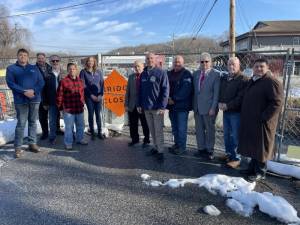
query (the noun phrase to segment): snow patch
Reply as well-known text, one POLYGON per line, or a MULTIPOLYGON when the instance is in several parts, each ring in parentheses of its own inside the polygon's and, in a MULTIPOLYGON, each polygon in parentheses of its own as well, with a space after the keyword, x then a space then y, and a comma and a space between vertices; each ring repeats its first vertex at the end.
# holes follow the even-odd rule
MULTIPOLYGON (((17 123, 17 119, 6 119, 8 120, 0 121, 0 145, 3 145, 14 140, 15 130, 16 125, 17 123)), ((28 135, 28 124, 26 124, 26 126, 24 130, 24 137, 27 137, 28 135)), ((40 133, 41 131, 41 127, 37 120, 37 133, 40 133)))
POLYGON ((272 172, 282 175, 296 177, 294 178, 300 179, 300 167, 298 166, 285 164, 272 161, 267 161, 267 169, 272 172))
MULTIPOLYGON (((279 196, 276 196, 269 192, 259 193, 254 190, 256 184, 255 182, 251 183, 240 177, 233 177, 217 174, 208 174, 199 178, 193 179, 170 179, 164 183, 156 180, 151 180, 149 174, 141 174, 143 181, 146 185, 157 187, 160 186, 167 186, 173 188, 184 187, 187 183, 199 185, 199 187, 203 187, 213 194, 220 194, 220 195, 228 198, 225 204, 235 212, 243 216, 248 217, 252 215, 255 207, 258 206, 260 211, 287 224, 300 224, 300 219, 297 215, 297 212, 293 206, 288 203, 285 199, 279 196)), ((206 211, 213 210, 210 212, 215 212, 212 207, 207 207, 206 211)))
POLYGON ((203 211, 209 215, 214 216, 219 216, 221 213, 219 209, 218 209, 213 205, 207 205, 209 206, 205 206, 203 209, 203 211))

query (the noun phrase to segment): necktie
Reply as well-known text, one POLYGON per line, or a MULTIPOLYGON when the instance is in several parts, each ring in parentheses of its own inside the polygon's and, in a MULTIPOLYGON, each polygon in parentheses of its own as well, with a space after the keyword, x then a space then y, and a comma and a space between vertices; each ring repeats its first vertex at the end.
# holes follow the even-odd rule
POLYGON ((202 71, 200 75, 199 84, 199 89, 200 91, 203 86, 205 77, 205 73, 202 71))

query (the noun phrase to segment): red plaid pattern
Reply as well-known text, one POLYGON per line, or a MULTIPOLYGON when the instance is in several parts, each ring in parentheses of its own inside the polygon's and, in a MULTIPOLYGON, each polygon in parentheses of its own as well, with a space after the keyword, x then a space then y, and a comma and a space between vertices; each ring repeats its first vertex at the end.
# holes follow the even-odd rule
POLYGON ((84 110, 84 85, 82 80, 78 77, 75 78, 77 79, 71 79, 73 78, 69 75, 62 79, 61 81, 58 88, 57 93, 57 97, 56 102, 59 109, 59 110, 63 110, 71 114, 78 114, 83 112, 84 110))

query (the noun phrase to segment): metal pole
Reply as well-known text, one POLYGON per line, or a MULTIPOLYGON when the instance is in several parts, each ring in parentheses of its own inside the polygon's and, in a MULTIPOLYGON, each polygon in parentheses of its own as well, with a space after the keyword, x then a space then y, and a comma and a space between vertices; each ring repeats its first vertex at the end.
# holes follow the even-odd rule
POLYGON ((230 25, 229 30, 230 28, 230 37, 229 41, 230 45, 230 56, 233 57, 235 56, 236 47, 235 40, 235 0, 230 0, 230 25))
POLYGON ((292 69, 288 70, 288 78, 286 87, 285 92, 286 90, 285 94, 284 107, 281 120, 281 127, 280 140, 278 150, 277 160, 279 161, 280 159, 280 157, 282 145, 284 134, 285 127, 286 121, 286 112, 289 93, 290 85, 291 76, 293 75, 294 71, 294 47, 292 50, 291 61, 291 65, 292 69))

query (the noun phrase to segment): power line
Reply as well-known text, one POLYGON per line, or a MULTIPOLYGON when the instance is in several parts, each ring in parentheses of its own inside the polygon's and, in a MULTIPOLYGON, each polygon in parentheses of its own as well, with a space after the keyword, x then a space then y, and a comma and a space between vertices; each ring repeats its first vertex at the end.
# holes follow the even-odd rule
MULTIPOLYGON (((61 7, 51 9, 43 10, 36 11, 32 12, 17 14, 5 16, 0 17, 0 19, 4 19, 18 17, 31 15, 40 14, 48 13, 58 11, 63 11, 67 10, 84 6, 92 4, 99 2, 103 2, 105 0, 93 0, 88 2, 77 4, 61 7)), ((113 0, 112 2, 114 2, 113 0)))
POLYGON ((197 21, 199 21, 200 21, 199 26, 201 23, 202 19, 205 14, 204 14, 208 5, 209 0, 205 0, 201 3, 203 3, 200 8, 202 8, 202 9, 198 15, 197 17, 196 15, 195 22, 192 27, 191 32, 192 30, 191 34, 193 34, 190 36, 194 36, 192 35, 196 32, 198 25, 197 21), (197 19, 198 17, 198 20, 197 19))
POLYGON ((199 33, 203 27, 208 18, 212 11, 218 0, 215 0, 213 4, 206 15, 199 28, 195 35, 192 39, 188 47, 190 47, 190 46, 192 43, 194 39, 196 39, 199 33))

